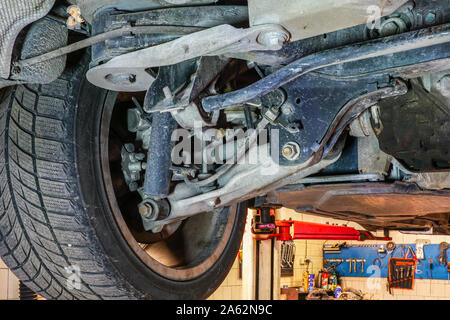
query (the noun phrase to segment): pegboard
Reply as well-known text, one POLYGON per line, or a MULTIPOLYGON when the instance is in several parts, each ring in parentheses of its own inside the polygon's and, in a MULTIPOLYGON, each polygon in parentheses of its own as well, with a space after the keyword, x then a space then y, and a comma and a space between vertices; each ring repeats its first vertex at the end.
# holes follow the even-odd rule
MULTIPOLYGON (((386 254, 378 255, 377 251, 381 245, 386 247, 386 243, 381 243, 373 247, 352 247, 350 244, 349 247, 344 247, 340 249, 340 253, 323 253, 323 260, 336 259, 341 259, 344 261, 335 268, 341 277, 383 277, 387 278, 389 261, 389 257, 401 257, 401 245, 397 244, 395 250, 390 254, 386 254), (349 272, 349 262, 346 262, 347 259, 366 259, 364 266, 364 272, 362 272, 361 263, 357 263, 357 268, 355 272, 349 272), (376 258, 380 258, 382 266, 378 269, 372 266, 376 258)), ((440 255, 439 244, 432 244, 424 246, 424 259, 417 262, 415 279, 435 279, 448 280, 449 276, 446 265, 439 264, 438 257, 440 255), (433 267, 430 271, 429 260, 431 257, 433 260, 433 267)), ((405 246, 410 246, 415 252, 416 248, 415 244, 405 244, 405 246)), ((450 262, 450 249, 448 249, 447 256, 450 262)), ((328 263, 323 266, 328 267, 332 263, 328 263)))

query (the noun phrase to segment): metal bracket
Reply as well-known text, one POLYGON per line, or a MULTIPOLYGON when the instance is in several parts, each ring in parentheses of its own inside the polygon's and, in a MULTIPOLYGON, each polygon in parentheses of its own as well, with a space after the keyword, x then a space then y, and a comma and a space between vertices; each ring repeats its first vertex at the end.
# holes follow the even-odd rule
POLYGON ((430 240, 426 239, 417 239, 416 242, 416 253, 415 253, 418 260, 420 260, 424 259, 424 247, 425 245, 429 245, 431 243, 430 240))
POLYGON ((255 50, 279 50, 285 42, 289 41, 289 33, 282 27, 278 25, 262 25, 245 29, 241 29, 225 24, 183 36, 175 40, 119 56, 102 65, 90 69, 85 77, 92 83, 100 87, 111 90, 117 90, 117 83, 113 83, 115 79, 131 79, 120 90, 129 92, 144 91, 150 86, 152 80, 145 75, 147 68, 171 65, 202 56, 219 55, 229 53, 245 52, 255 50))

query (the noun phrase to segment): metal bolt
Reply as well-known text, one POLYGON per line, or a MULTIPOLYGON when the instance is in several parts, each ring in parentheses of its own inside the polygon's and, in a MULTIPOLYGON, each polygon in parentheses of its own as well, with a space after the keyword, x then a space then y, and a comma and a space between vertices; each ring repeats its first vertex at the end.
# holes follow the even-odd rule
POLYGON ((450 75, 447 75, 445 76, 439 80, 438 87, 439 92, 444 96, 446 97, 450 97, 450 75))
POLYGON ((268 31, 260 34, 257 39, 257 42, 265 47, 270 50, 277 50, 281 49, 283 45, 288 39, 288 38, 287 34, 280 31, 268 31))
POLYGON ((432 12, 431 12, 427 14, 425 18, 425 23, 427 24, 431 24, 435 22, 436 18, 436 14, 432 12))
POLYGON ((139 204, 138 209, 141 216, 147 219, 154 220, 155 217, 157 212, 154 209, 151 203, 146 202, 142 202, 144 203, 139 204))
POLYGON ((299 157, 300 153, 300 146, 295 142, 287 142, 282 148, 282 154, 287 160, 291 161, 295 160, 299 157))

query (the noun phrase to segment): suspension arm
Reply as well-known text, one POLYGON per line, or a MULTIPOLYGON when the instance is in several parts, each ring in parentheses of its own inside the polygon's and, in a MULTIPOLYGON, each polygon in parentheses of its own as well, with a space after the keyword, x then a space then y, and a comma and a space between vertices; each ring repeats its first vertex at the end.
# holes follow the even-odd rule
POLYGON ((209 112, 236 106, 241 105, 256 98, 261 97, 286 84, 306 74, 316 70, 335 65, 367 59, 442 44, 450 41, 450 23, 445 25, 437 26, 392 36, 320 52, 299 59, 289 64, 264 78, 245 88, 220 95, 212 96, 202 99, 202 105, 205 111, 209 112))

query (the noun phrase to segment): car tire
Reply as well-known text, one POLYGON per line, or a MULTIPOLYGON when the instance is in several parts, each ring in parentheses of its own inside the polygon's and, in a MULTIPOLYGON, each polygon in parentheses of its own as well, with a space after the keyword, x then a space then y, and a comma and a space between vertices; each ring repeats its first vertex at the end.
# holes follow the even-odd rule
MULTIPOLYGON (((45 299, 203 299, 212 294, 225 278, 235 260, 242 238, 246 214, 246 205, 242 203, 226 209, 228 213, 214 220, 231 226, 224 246, 211 265, 194 277, 180 280, 168 277, 149 267, 125 237, 110 209, 98 153, 99 127, 102 105, 108 95, 107 91, 94 86, 86 81, 85 76, 89 61, 88 54, 68 66, 62 76, 52 83, 44 85, 20 85, 9 89, 0 106, 0 202, 0 254, 2 259, 17 277, 28 287, 45 299)), ((225 235, 215 232, 210 236, 218 238, 225 235)))

